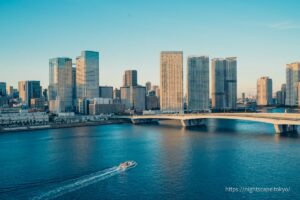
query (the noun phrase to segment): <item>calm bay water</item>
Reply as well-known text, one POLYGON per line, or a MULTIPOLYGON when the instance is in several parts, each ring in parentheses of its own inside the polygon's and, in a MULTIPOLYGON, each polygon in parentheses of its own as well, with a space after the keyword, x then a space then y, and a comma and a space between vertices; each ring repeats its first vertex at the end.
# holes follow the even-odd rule
POLYGON ((30 132, 9 133, 0 135, 0 199, 29 199, 40 196, 56 188, 61 188, 76 182, 90 180, 85 177, 91 177, 128 160, 134 160, 139 164, 134 168, 87 184, 66 192, 56 199, 200 199, 295 199, 300 198, 300 138, 296 135, 275 135, 272 125, 252 122, 223 120, 209 120, 207 127, 202 127, 187 129, 176 127, 153 125, 140 125, 122 124, 91 127, 45 130, 30 132), (290 191, 285 193, 275 192, 231 192, 225 191, 225 187, 288 187, 290 191))

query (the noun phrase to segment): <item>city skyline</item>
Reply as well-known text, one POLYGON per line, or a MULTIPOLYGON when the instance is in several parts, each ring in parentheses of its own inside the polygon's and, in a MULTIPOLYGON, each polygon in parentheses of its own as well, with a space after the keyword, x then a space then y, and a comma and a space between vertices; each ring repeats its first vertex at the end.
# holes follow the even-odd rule
POLYGON ((57 8, 58 1, 45 2, 31 1, 2 1, 0 11, 0 17, 8 20, 0 21, 1 27, 6 27, 2 34, 0 52, 3 58, 0 64, 2 71, 0 79, 16 88, 18 80, 39 80, 44 88, 48 86, 48 58, 66 56, 75 60, 75 56, 82 50, 100 51, 100 85, 111 85, 119 88, 122 84, 122 74, 125 69, 136 69, 139 73, 139 83, 144 85, 148 80, 157 85, 159 81, 159 55, 161 51, 175 50, 183 51, 184 74, 186 74, 187 57, 193 55, 207 55, 211 58, 235 56, 238 58, 238 97, 243 93, 256 95, 256 81, 259 76, 271 76, 274 84, 274 91, 279 90, 282 83, 285 83, 285 64, 300 61, 299 50, 299 14, 293 12, 297 7, 298 2, 288 4, 278 1, 253 1, 249 2, 233 1, 226 3, 219 1, 210 2, 206 1, 196 2, 192 1, 176 2, 168 10, 170 1, 161 2, 155 1, 146 1, 142 3, 137 1, 120 2, 88 1, 84 4, 74 1, 59 1, 59 8, 57 8), (80 6, 84 9, 92 11, 79 17, 72 11, 80 6), (205 9, 200 13, 195 11, 200 5, 205 9), (77 24, 81 24, 85 29, 76 30, 77 24), (40 13, 40 19, 32 17, 40 13), (106 18, 110 18, 110 23, 104 22, 106 18), (30 22, 30 29, 24 26, 30 22), (52 27, 57 27, 61 32, 57 35, 57 29, 52 27), (212 12, 212 4, 217 12, 212 12), (268 14, 263 12, 268 7, 268 14), (19 74, 21 69, 27 70, 19 74), (147 6, 148 10, 141 9, 147 6), (115 76, 109 76, 112 72, 115 76))

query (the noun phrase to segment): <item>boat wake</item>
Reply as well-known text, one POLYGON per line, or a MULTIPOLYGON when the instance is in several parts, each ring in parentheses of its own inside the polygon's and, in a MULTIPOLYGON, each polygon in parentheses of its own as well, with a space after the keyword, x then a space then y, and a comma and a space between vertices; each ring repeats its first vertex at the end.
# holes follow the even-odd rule
POLYGON ((32 200, 39 200, 54 199, 61 196, 71 192, 73 192, 80 189, 88 186, 95 183, 113 176, 119 173, 124 171, 124 169, 119 166, 117 166, 101 171, 97 172, 87 175, 74 179, 62 182, 55 188, 40 195, 33 197, 32 200))

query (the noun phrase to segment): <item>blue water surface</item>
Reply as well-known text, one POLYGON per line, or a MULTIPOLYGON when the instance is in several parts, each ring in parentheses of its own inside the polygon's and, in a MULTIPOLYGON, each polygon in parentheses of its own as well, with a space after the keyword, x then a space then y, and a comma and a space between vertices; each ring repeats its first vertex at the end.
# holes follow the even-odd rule
POLYGON ((9 133, 0 135, 0 199, 30 199, 39 197, 50 191, 56 191, 66 185, 86 180, 86 177, 91 177, 128 160, 133 160, 139 163, 136 167, 124 172, 118 172, 113 175, 64 193, 55 199, 201 199, 300 199, 300 174, 299 170, 300 162, 300 138, 296 134, 280 135, 275 135, 273 125, 252 122, 228 120, 209 120, 206 127, 190 128, 186 129, 179 126, 153 125, 141 125, 121 124, 71 128, 9 133), (258 187, 263 188, 279 187, 288 188, 289 192, 231 192, 227 190, 229 187, 240 188, 258 187))

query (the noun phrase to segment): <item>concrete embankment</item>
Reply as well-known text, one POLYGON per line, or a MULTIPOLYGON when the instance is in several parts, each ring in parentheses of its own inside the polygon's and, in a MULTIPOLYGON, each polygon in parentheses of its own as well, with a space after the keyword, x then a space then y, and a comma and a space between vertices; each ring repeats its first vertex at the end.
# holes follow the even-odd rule
POLYGON ((127 120, 119 119, 108 119, 110 120, 106 120, 94 122, 83 122, 64 124, 56 124, 52 123, 47 125, 34 126, 30 126, 12 127, 0 127, 0 133, 15 132, 27 131, 31 131, 47 129, 51 129, 68 128, 76 127, 93 126, 104 125, 115 124, 128 123, 128 121, 127 120))

